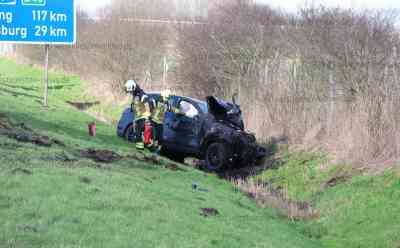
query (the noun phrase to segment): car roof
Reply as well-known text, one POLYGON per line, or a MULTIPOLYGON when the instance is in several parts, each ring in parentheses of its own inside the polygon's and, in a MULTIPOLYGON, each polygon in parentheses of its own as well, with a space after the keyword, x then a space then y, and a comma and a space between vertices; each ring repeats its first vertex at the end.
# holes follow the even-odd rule
MULTIPOLYGON (((184 99, 192 101, 198 104, 203 112, 206 113, 208 112, 208 105, 206 101, 204 101, 190 97, 185 96, 173 95, 171 96, 180 99, 184 99)), ((148 92, 147 95, 155 97, 160 97, 161 95, 161 93, 159 92, 148 92)))
MULTIPOLYGON (((193 101, 201 104, 202 103, 206 103, 206 101, 204 101, 190 97, 185 96, 173 95, 171 96, 181 98, 192 100, 193 101)), ((148 92, 147 95, 154 96, 161 96, 161 93, 159 92, 148 92)))

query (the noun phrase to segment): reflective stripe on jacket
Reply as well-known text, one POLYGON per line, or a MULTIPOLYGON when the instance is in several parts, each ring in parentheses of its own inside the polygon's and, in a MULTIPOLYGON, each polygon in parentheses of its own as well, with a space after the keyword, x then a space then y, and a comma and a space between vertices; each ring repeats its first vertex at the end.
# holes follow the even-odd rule
POLYGON ((158 124, 163 124, 164 120, 165 113, 168 109, 168 105, 165 103, 161 102, 157 102, 152 112, 152 116, 151 116, 153 121, 158 124))
POLYGON ((150 107, 148 102, 146 101, 142 101, 137 97, 135 97, 134 104, 135 116, 135 120, 142 119, 148 119, 151 115, 150 107))

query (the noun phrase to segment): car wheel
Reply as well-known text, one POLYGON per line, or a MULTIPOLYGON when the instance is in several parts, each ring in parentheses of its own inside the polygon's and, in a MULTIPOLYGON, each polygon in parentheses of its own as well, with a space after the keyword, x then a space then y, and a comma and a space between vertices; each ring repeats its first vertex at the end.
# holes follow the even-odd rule
POLYGON ((130 125, 125 131, 124 137, 125 139, 126 140, 130 142, 133 142, 134 140, 134 132, 133 125, 130 125))
POLYGON ((206 169, 210 171, 218 171, 222 169, 227 164, 228 158, 228 154, 227 149, 225 145, 221 143, 212 143, 212 144, 208 146, 206 152, 205 157, 206 165, 206 169))

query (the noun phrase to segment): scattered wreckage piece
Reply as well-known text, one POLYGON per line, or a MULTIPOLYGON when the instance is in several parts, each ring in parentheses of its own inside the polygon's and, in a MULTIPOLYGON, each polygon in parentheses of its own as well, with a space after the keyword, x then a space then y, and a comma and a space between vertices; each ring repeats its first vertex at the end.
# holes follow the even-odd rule
POLYGON ((200 215, 204 217, 211 217, 216 216, 220 214, 218 210, 213 208, 201 208, 201 212, 200 215))
POLYGON ((112 151, 104 150, 86 149, 88 150, 84 150, 80 151, 81 156, 86 158, 94 160, 95 162, 104 163, 112 163, 121 160, 123 157, 116 153, 112 151))

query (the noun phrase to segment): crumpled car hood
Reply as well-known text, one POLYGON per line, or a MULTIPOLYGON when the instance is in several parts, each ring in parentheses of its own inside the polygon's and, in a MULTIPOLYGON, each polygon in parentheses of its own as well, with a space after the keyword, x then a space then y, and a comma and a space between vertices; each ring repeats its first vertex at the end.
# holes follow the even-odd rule
POLYGON ((209 110, 209 113, 214 116, 216 120, 225 122, 230 124, 241 130, 244 130, 244 124, 242 116, 242 113, 239 106, 235 104, 228 102, 224 101, 213 96, 209 96, 208 98, 207 96, 207 102, 209 110))

